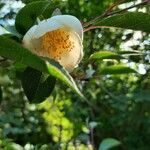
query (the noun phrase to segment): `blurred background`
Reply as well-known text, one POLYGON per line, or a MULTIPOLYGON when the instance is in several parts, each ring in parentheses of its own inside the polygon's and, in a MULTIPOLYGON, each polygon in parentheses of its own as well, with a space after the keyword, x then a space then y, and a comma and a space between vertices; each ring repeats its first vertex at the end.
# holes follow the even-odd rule
MULTIPOLYGON (((77 84, 89 101, 93 104, 98 107, 98 112, 85 102, 80 99, 68 88, 60 82, 58 82, 51 96, 46 100, 39 104, 30 103, 25 96, 19 79, 21 74, 18 71, 18 66, 11 62, 9 62, 10 65, 0 62, 0 146, 0 150, 55 150, 59 149, 64 150, 92 150, 94 146, 96 150, 98 149, 100 143, 106 138, 114 138, 121 142, 120 146, 113 149, 124 150, 150 150, 150 65, 150 35, 140 31, 136 31, 121 29, 112 28, 108 29, 95 29, 84 33, 84 57, 78 68, 75 69, 74 74, 87 75, 89 80, 76 79, 77 84), (124 64, 136 70, 138 73, 125 74, 121 73, 108 73, 104 75, 100 74, 101 68, 107 68, 107 66, 118 64, 116 60, 104 61, 98 61, 93 64, 87 63, 87 61, 91 54, 97 51, 102 51, 107 50, 119 53, 126 51, 138 51, 143 55, 125 55, 126 59, 121 60, 119 64, 124 64)), ((53 0, 54 10, 59 7, 63 14, 70 14, 75 16, 84 23, 101 14, 116 1, 114 0, 53 0)), ((9 27, 14 25, 16 13, 23 7, 32 0, 0 0, 0 25, 9 27)), ((126 3, 120 5, 115 9, 123 9, 137 3, 141 2, 140 0, 136 1, 129 0, 125 0, 126 3)), ((129 11, 150 12, 150 7, 147 5, 135 8, 129 11)))

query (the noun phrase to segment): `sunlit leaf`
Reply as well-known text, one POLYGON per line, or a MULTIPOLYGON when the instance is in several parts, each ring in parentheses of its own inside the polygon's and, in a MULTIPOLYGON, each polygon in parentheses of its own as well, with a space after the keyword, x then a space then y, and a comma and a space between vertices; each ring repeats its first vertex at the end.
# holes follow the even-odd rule
POLYGON ((110 66, 103 68, 100 70, 100 74, 126 74, 131 73, 135 73, 137 72, 133 69, 129 67, 121 65, 112 65, 114 66, 110 66))
POLYGON ((113 52, 109 51, 100 51, 98 52, 97 52, 91 55, 90 59, 97 60, 110 59, 117 59, 117 60, 122 58, 124 58, 119 55, 113 52))

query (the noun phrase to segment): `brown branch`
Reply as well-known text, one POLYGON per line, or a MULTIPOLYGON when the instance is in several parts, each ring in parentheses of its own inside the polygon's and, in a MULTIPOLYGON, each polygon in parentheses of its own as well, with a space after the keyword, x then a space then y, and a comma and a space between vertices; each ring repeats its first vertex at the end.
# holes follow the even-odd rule
POLYGON ((85 29, 84 28, 84 32, 86 32, 90 30, 101 28, 111 28, 111 26, 93 26, 89 27, 85 29))
POLYGON ((108 16, 120 13, 133 8, 136 7, 140 7, 138 6, 144 5, 150 2, 150 0, 146 0, 138 4, 130 6, 130 7, 117 11, 109 13, 108 16))
POLYGON ((105 15, 106 17, 106 13, 107 14, 113 10, 113 8, 114 8, 124 1, 125 0, 121 0, 121 1, 111 5, 107 10, 106 8, 106 11, 101 15, 88 22, 83 24, 84 27, 91 25, 89 23, 92 21, 93 22, 100 18, 104 17, 105 15))
MULTIPOLYGON (((150 0, 146 0, 138 4, 134 5, 131 6, 121 10, 112 12, 109 11, 110 8, 113 9, 111 7, 107 9, 108 10, 104 11, 106 12, 101 15, 88 22, 82 25, 85 27, 86 27, 92 24, 98 20, 103 18, 106 17, 114 15, 122 12, 126 11, 135 7, 138 7, 142 5, 148 4, 150 1, 150 0)), ((112 6, 113 8, 118 5, 113 5, 115 6, 112 6)))

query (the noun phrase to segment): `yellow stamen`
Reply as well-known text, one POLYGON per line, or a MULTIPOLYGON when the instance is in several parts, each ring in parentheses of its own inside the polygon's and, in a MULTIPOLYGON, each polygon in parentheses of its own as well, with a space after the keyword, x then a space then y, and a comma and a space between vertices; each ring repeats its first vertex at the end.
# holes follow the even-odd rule
POLYGON ((43 50, 45 54, 46 53, 52 58, 58 60, 60 60, 62 55, 66 53, 71 51, 74 47, 74 42, 70 35, 71 35, 71 32, 69 30, 62 28, 60 29, 59 29, 52 31, 46 33, 46 34, 41 37, 42 43, 42 52, 43 50))

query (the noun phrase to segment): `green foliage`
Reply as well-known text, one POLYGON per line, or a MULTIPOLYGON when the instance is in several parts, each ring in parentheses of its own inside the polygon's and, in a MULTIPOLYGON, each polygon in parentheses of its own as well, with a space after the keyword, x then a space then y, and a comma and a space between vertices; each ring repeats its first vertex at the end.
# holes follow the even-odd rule
POLYGON ((36 24, 37 18, 41 16, 44 12, 50 5, 50 2, 46 1, 40 1, 32 3, 31 3, 27 5, 27 6, 20 10, 17 16, 16 15, 16 20, 15 24, 17 31, 23 35, 29 30, 29 28, 36 24))
POLYGON ((36 103, 41 102, 43 101, 51 95, 51 93, 53 90, 55 86, 56 79, 55 78, 51 76, 47 76, 43 74, 37 70, 28 67, 23 73, 22 78, 22 85, 25 93, 27 97, 30 101, 30 102, 34 102, 36 103))
POLYGON ((127 55, 141 55, 143 54, 138 51, 120 51, 117 53, 124 55, 122 54, 127 55))
MULTIPOLYGON (((149 150, 150 132, 150 113, 149 109, 150 95, 150 70, 149 65, 150 61, 149 48, 150 50, 149 41, 150 21, 148 4, 135 8, 135 12, 121 12, 98 20, 88 27, 95 28, 95 25, 102 26, 107 26, 107 28, 98 28, 86 31, 86 26, 85 28, 83 44, 84 48, 84 57, 78 67, 70 74, 58 63, 50 59, 37 56, 22 46, 22 40, 23 36, 33 25, 37 24, 37 18, 44 19, 51 17, 53 11, 58 7, 63 14, 71 14, 76 16, 84 24, 102 14, 106 13, 106 10, 112 6, 116 0, 100 0, 102 1, 92 0, 87 1, 81 0, 77 1, 73 0, 42 0, 22 0, 26 5, 18 11, 12 8, 5 15, 0 12, 2 24, 11 33, 0 36, 0 102, 0 149, 9 150, 19 150, 23 149, 27 150, 75 150, 98 150, 116 149, 125 150, 149 150), (11 27, 6 24, 10 21, 16 21, 11 27), (60 81, 56 85, 56 80, 60 81), (82 92, 78 90, 79 86, 82 92), (139 12, 144 10, 145 13, 139 12)), ((130 6, 136 2, 131 0, 121 1, 124 6, 128 5, 130 6)), ((7 5, 7 1, 2 5, 0 1, 0 7, 7 5)), ((113 10, 118 11, 117 5, 113 10)), ((111 8, 108 13, 112 13, 111 8)), ((7 8, 11 7, 10 3, 7 8)))
POLYGON ((114 66, 109 66, 101 69, 100 73, 103 74, 123 74, 133 73, 137 72, 133 69, 132 69, 129 67, 121 65, 112 65, 114 66))
POLYGON ((118 140, 110 138, 106 138, 108 139, 104 139, 101 143, 99 147, 99 150, 108 150, 112 148, 121 144, 118 140))
POLYGON ((91 55, 90 59, 97 60, 110 59, 116 59, 117 60, 122 58, 124 58, 119 55, 110 51, 100 51, 98 52, 97 52, 91 55))
POLYGON ((95 24, 97 24, 101 26, 105 26, 116 27, 128 29, 139 30, 150 33, 150 15, 148 13, 136 12, 127 12, 122 14, 112 16, 102 20, 99 22, 95 24))
POLYGON ((137 102, 149 102, 150 100, 150 94, 148 90, 142 91, 144 90, 142 90, 138 91, 137 93, 135 93, 131 96, 132 98, 133 99, 137 102))

